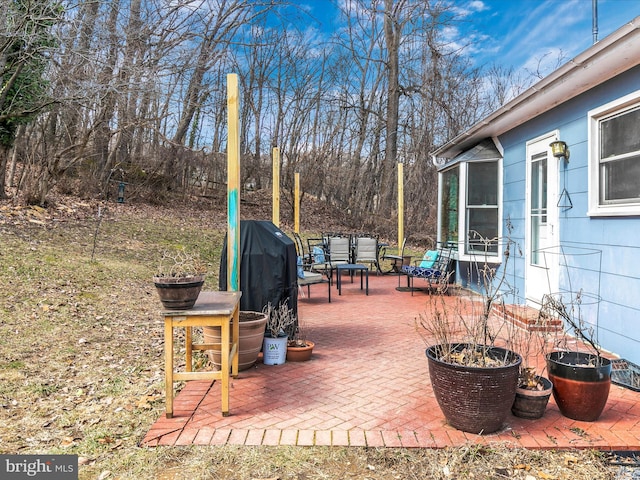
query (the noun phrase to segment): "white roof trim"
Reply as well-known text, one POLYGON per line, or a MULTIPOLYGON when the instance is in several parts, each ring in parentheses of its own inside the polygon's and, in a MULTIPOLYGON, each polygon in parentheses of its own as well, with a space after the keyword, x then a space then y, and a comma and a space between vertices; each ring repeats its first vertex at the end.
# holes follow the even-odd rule
POLYGON ((431 154, 434 159, 442 158, 451 159, 485 138, 496 137, 614 77, 640 64, 640 15, 633 20, 583 52, 506 104, 461 134, 452 139, 431 154))

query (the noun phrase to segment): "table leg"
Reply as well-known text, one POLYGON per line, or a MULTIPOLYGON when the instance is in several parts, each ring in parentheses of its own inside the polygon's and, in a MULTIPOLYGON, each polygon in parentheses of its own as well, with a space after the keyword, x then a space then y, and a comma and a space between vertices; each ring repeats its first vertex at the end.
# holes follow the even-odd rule
POLYGON ((337 288, 340 296, 341 294, 341 272, 339 268, 336 270, 337 280, 337 288))
POLYGON ((239 353, 239 306, 235 311, 233 315, 232 340, 231 345, 236 347, 234 349, 234 354, 232 360, 232 375, 235 379, 238 375, 239 353))
POLYGON ((367 269, 365 270, 366 280, 366 289, 365 291, 367 296, 368 296, 369 280, 368 276, 369 274, 369 270, 367 269))
POLYGON ((229 363, 230 349, 229 343, 230 337, 230 322, 222 322, 221 329, 221 371, 220 369, 221 376, 221 392, 222 416, 229 416, 229 377, 230 367, 229 363))
POLYGON ((165 349, 165 385, 166 407, 166 418, 172 418, 173 414, 173 327, 170 319, 165 319, 164 337, 165 349))
POLYGON ((186 362, 185 367, 185 371, 189 372, 192 371, 193 362, 192 359, 192 327, 185 327, 185 360, 186 362))

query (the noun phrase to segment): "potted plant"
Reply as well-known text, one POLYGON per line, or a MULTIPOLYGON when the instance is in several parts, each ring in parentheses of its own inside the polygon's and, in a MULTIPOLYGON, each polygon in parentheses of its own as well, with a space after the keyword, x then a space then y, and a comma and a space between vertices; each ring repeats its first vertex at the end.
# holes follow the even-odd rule
POLYGON ((300 320, 293 330, 293 334, 289 336, 288 340, 286 358, 287 361, 296 362, 307 361, 311 359, 313 347, 315 346, 314 342, 307 339, 305 333, 305 329, 300 320))
MULTIPOLYGON (((514 416, 527 419, 539 419, 544 415, 552 390, 553 385, 549 379, 543 376, 546 367, 546 363, 539 364, 539 358, 546 358, 547 348, 547 334, 555 328, 554 322, 550 322, 548 318, 539 312, 537 321, 533 324, 528 323, 516 329, 513 336, 514 342, 514 349, 519 352, 522 358, 522 362, 520 366, 516 394, 511 410, 514 416)), ((522 311, 520 317, 526 319, 526 312, 522 311)), ((526 311, 526 306, 521 308, 526 311)))
POLYGON ((288 332, 294 328, 297 321, 296 316, 286 301, 281 303, 277 307, 273 307, 270 302, 265 308, 265 312, 267 315, 267 321, 266 330, 263 342, 263 362, 267 365, 279 365, 285 363, 287 354, 288 332))
MULTIPOLYGON (((503 296, 506 285, 504 273, 500 278, 496 277, 496 269, 486 261, 482 266, 475 265, 475 275, 479 283, 479 289, 482 293, 480 302, 476 296, 467 305, 460 299, 454 316, 447 308, 445 303, 437 300, 442 297, 434 296, 433 309, 429 314, 420 315, 418 323, 419 331, 429 346, 426 350, 432 387, 437 401, 448 423, 459 430, 477 434, 494 432, 502 428, 514 402, 522 359, 519 354, 509 349, 510 336, 513 326, 510 322, 490 322, 493 304, 503 296)), ((509 258, 509 248, 504 251, 505 259, 509 258)))
MULTIPOLYGON (((239 326, 238 353, 239 357, 238 370, 241 371, 251 368, 255 363, 263 346, 263 342, 267 320, 267 316, 265 312, 243 311, 239 311, 239 326)), ((208 351, 208 355, 213 365, 219 369, 221 365, 220 349, 221 339, 220 327, 215 326, 211 327, 203 327, 204 340, 206 344, 213 344, 214 348, 208 351)))
MULTIPOLYGON (((545 295, 542 302, 542 311, 547 315, 559 318, 563 321, 566 329, 590 351, 564 349, 553 351, 547 355, 547 367, 550 379, 553 384, 553 396, 561 413, 571 419, 583 421, 594 421, 599 418, 607 402, 611 383, 611 361, 603 356, 595 338, 595 331, 583 318, 581 309, 582 301, 582 292, 575 295, 545 295)), ((562 336, 557 345, 566 345, 566 337, 562 336)))
POLYGON ((193 307, 203 286, 207 266, 201 260, 199 254, 189 252, 184 249, 179 249, 174 252, 165 251, 160 261, 157 274, 152 278, 164 308, 174 310, 189 309, 193 307))

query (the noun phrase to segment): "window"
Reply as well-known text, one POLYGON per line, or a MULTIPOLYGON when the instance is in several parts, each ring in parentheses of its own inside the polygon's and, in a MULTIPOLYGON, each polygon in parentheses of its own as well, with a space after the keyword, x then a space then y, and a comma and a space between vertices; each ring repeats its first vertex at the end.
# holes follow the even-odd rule
POLYGON ((640 215, 640 134, 640 91, 639 91, 589 112, 590 127, 589 134, 590 156, 589 215, 640 215))
POLYGON ((439 172, 439 227, 438 238, 440 242, 452 242, 458 244, 458 259, 463 260, 472 260, 477 255, 495 257, 499 262, 499 240, 501 233, 501 157, 492 140, 488 140, 461 154, 439 172))
POLYGON ((456 164, 456 166, 442 173, 441 179, 442 183, 442 191, 440 225, 441 233, 440 238, 443 243, 458 243, 458 208, 459 168, 456 164))
POLYGON ((466 202, 467 237, 466 253, 476 253, 497 255, 498 243, 498 164, 497 160, 487 162, 470 162, 466 164, 467 172, 467 191, 466 202))

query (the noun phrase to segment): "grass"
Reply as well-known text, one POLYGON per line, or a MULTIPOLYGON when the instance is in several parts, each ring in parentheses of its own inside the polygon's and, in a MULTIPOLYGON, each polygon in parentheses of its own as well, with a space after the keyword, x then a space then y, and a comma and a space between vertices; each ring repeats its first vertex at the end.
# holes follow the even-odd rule
POLYGON ((474 446, 440 450, 400 449, 260 447, 139 447, 139 442, 164 410, 163 337, 159 303, 151 279, 163 250, 179 246, 197 248, 210 269, 204 286, 215 290, 223 235, 219 212, 163 210, 122 205, 109 210, 97 229, 96 208, 66 199, 64 209, 43 211, 17 207, 0 210, 0 317, 0 413, 0 454, 79 454, 80 461, 79 479, 339 479, 363 479, 544 478, 537 473, 545 471, 546 478, 600 479, 611 478, 598 452, 565 452, 513 450, 507 448, 474 446))

